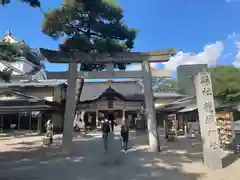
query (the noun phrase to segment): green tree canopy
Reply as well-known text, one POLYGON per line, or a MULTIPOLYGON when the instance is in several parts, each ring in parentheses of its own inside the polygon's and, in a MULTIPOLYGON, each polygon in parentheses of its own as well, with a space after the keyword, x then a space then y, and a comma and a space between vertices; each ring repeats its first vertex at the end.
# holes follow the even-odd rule
MULTIPOLYGON (((113 0, 77 0, 73 6, 67 5, 67 3, 56 9, 50 11, 45 14, 45 18, 42 25, 42 32, 47 35, 56 39, 65 39, 59 46, 59 50, 67 52, 76 51, 80 51, 89 53, 93 53, 97 52, 102 53, 109 53, 126 52, 131 50, 134 45, 134 41, 136 37, 136 29, 130 28, 124 23, 123 18, 123 11, 117 3, 113 0)), ((93 64, 87 63, 81 65, 81 69, 89 71, 94 70, 102 70, 106 66, 101 64, 93 64)), ((115 67, 121 69, 125 69, 126 65, 121 63, 119 64, 115 64, 115 67)))
MULTIPOLYGON (((41 3, 40 5, 40 0, 19 0, 20 2, 28 4, 32 7, 40 7, 41 3)), ((6 5, 12 2, 10 1, 12 0, 0 0, 0 5, 6 5)))
MULTIPOLYGON (((21 55, 19 51, 18 51, 14 45, 8 42, 0 42, 0 59, 1 63, 5 63, 3 61, 9 62, 13 62, 17 61, 17 60, 21 55)), ((1 79, 2 79, 6 82, 11 82, 11 79, 13 70, 9 68, 6 67, 6 68, 0 71, 0 75, 1 79)))
MULTIPOLYGON (((89 53, 108 53, 129 52, 133 47, 137 33, 136 29, 130 28, 124 23, 123 16, 123 11, 119 5, 117 4, 115 0, 65 0, 63 5, 56 9, 51 10, 45 14, 45 18, 42 24, 42 32, 47 35, 55 39, 63 39, 63 42, 59 46, 59 50, 63 52, 74 52, 79 51, 89 53)), ((107 65, 102 64, 83 63, 85 64, 81 64, 81 70, 87 71, 98 70, 103 70, 107 65)), ((78 94, 78 102, 80 98, 84 83, 84 79, 81 78, 78 94)), ((122 63, 116 63, 113 67, 123 70, 126 68, 126 64, 122 63)))
POLYGON ((20 52, 15 48, 17 47, 14 47, 14 45, 8 42, 0 42, 0 60, 9 61, 16 61, 18 57, 19 58, 21 56, 20 52))
POLYGON ((217 66, 219 67, 209 69, 211 74, 212 81, 213 87, 214 96, 218 99, 222 101, 227 102, 240 101, 240 79, 238 76, 240 75, 240 71, 239 69, 232 66, 217 66))
POLYGON ((171 78, 172 79, 168 78, 160 78, 156 80, 155 84, 153 84, 154 91, 157 92, 176 92, 178 91, 177 82, 176 80, 171 78))

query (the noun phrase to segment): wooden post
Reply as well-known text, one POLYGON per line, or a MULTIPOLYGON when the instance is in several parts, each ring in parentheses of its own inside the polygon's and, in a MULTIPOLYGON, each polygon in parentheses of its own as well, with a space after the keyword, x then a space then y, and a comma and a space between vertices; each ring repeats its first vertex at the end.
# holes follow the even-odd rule
POLYGON ((200 127, 202 142, 203 150, 204 162, 209 168, 214 169, 218 169, 222 168, 222 162, 221 155, 219 138, 218 133, 216 122, 216 117, 214 100, 213 96, 211 79, 210 74, 209 72, 199 72, 195 78, 195 82, 196 94, 198 111, 200 127))
POLYGON ((29 112, 29 131, 31 131, 31 122, 32 116, 32 112, 29 112))
POLYGON ((18 131, 20 128, 20 121, 21 123, 20 113, 18 113, 18 131))
POLYGON ((3 114, 1 114, 1 133, 3 133, 3 125, 4 127, 3 118, 3 114))
POLYGON ((99 118, 98 109, 96 109, 96 128, 98 128, 99 122, 99 118))
POLYGON ((38 122, 37 129, 38 133, 40 134, 41 132, 41 111, 38 116, 38 120, 37 124, 38 122))
POLYGON ((123 109, 122 112, 122 122, 126 121, 125 120, 125 111, 127 110, 123 109))
POLYGON ((70 153, 72 149, 73 128, 73 124, 75 115, 76 101, 76 96, 77 70, 77 63, 75 62, 71 62, 70 64, 69 62, 68 73, 68 82, 66 99, 65 112, 64 119, 63 134, 62 149, 64 153, 70 153))
POLYGON ((159 140, 158 133, 156 118, 156 113, 154 103, 153 93, 152 86, 152 80, 150 64, 148 61, 144 61, 142 64, 142 68, 144 80, 144 88, 145 102, 147 122, 148 132, 149 138, 149 142, 150 150, 154 152, 159 152, 160 150, 159 140))

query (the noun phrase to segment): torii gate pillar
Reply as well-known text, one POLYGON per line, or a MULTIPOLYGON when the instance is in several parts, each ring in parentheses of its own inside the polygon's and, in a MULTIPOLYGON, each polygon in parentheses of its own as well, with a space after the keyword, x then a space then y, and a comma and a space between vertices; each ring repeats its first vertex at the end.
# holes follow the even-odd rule
POLYGON ((65 112, 64 119, 63 135, 62 144, 62 149, 63 153, 70 153, 72 150, 72 146, 73 146, 72 142, 73 134, 73 122, 75 117, 76 101, 76 91, 77 75, 78 71, 77 70, 77 64, 76 62, 72 62, 68 64, 68 82, 66 98, 65 112))
POLYGON ((157 129, 156 113, 154 103, 153 91, 152 86, 152 78, 150 65, 149 61, 143 61, 142 64, 143 77, 144 85, 145 106, 145 109, 147 121, 148 134, 149 140, 149 146, 151 151, 154 152, 158 152, 160 151, 159 142, 158 131, 157 133, 158 127, 157 129))

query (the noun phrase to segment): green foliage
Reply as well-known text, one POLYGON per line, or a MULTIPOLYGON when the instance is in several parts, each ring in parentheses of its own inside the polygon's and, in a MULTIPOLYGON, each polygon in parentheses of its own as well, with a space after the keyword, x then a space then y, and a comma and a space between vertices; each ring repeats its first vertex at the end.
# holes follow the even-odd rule
POLYGON ((12 62, 17 60, 15 59, 21 56, 21 55, 16 49, 13 44, 6 42, 0 42, 0 56, 1 60, 7 61, 11 61, 12 62))
MULTIPOLYGON (((40 7, 40 5, 41 5, 39 0, 19 0, 20 2, 25 3, 30 5, 30 6, 35 8, 36 7, 40 7)), ((0 0, 0 5, 6 5, 12 2, 10 1, 12 0, 0 0)))
POLYGON ((30 5, 30 6, 35 8, 36 7, 40 7, 41 5, 40 1, 38 0, 19 0, 23 3, 26 3, 30 5))
POLYGON ((161 79, 157 82, 155 92, 176 92, 177 90, 177 81, 173 79, 159 78, 161 79))
POLYGON ((7 69, 2 70, 4 71, 0 71, 0 75, 1 79, 3 79, 6 83, 10 83, 11 82, 12 72, 14 71, 7 69))
MULTIPOLYGON (((16 49, 14 45, 8 42, 0 42, 0 61, 14 62, 21 56, 20 52, 16 49)), ((0 71, 0 76, 5 82, 10 83, 12 75, 12 70, 8 68, 4 69, 5 70, 0 71)))
POLYGON ((0 0, 0 5, 5 5, 10 3, 10 0, 0 0))
POLYGON ((229 102, 240 101, 240 80, 239 76, 240 74, 240 70, 231 66, 219 66, 215 68, 210 68, 209 70, 211 74, 214 95, 217 99, 225 102, 229 102))
POLYGON ((174 56, 172 55, 176 55, 176 48, 171 48, 169 50, 168 48, 168 52, 170 53, 170 55, 174 56))
MULTIPOLYGON (((127 52, 131 50, 134 45, 134 41, 136 37, 137 33, 136 29, 129 28, 123 21, 123 11, 117 3, 113 0, 78 0, 72 5, 65 5, 70 3, 65 2, 64 5, 59 8, 52 10, 45 14, 45 18, 42 25, 42 32, 47 35, 55 39, 64 38, 63 44, 62 42, 59 47, 60 51, 70 52, 75 51, 80 51, 90 53, 108 53, 127 52)), ((81 65, 81 69, 89 71, 94 70, 102 70, 106 66, 101 64, 94 64, 86 63, 81 65)), ((121 69, 126 69, 126 64, 121 63, 119 64, 115 64, 115 67, 121 69)))
POLYGON ((176 92, 180 94, 186 95, 186 93, 184 89, 178 88, 177 87, 176 92))

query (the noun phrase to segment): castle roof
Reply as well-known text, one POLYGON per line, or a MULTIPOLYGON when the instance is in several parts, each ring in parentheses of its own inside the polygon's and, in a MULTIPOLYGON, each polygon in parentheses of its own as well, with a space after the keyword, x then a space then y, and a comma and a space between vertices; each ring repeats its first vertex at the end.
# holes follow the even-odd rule
POLYGON ((12 34, 11 30, 9 29, 8 29, 5 34, 3 38, 0 41, 0 42, 4 42, 12 44, 16 47, 16 49, 20 51, 20 50, 24 51, 26 57, 25 58, 30 62, 37 66, 42 65, 40 61, 44 59, 40 53, 39 53, 38 49, 34 49, 28 46, 25 42, 26 41, 21 40, 17 40, 12 34))

